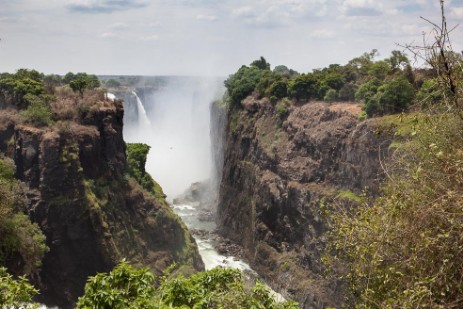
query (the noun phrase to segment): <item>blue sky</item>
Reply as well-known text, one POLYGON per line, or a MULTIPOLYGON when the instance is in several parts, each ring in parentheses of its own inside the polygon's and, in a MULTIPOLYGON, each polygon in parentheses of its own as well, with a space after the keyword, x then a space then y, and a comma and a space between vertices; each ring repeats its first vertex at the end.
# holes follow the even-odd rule
MULTIPOLYGON (((34 68, 43 72, 63 74, 69 71, 83 71, 98 74, 171 75, 227 75, 234 72, 243 64, 248 64, 262 55, 273 65, 284 64, 300 72, 305 72, 334 63, 344 64, 350 59, 374 48, 378 49, 381 57, 386 57, 393 49, 401 49, 395 44, 422 43, 422 32, 429 32, 430 26, 420 16, 439 22, 439 0, 195 0, 18 0, 12 1, 0 0, 0 71, 14 71, 20 68, 34 68)), ((446 6, 449 25, 455 25, 463 21, 463 0, 447 1, 446 6)), ((463 50, 463 24, 451 34, 456 52, 463 50)))

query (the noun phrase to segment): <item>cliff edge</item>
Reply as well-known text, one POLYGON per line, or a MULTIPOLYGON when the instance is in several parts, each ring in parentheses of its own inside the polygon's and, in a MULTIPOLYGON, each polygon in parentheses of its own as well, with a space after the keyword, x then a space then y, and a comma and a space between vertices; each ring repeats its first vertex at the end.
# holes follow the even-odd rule
POLYGON ((375 194, 383 175, 380 165, 380 156, 386 155, 390 139, 376 134, 374 121, 359 121, 360 105, 352 103, 335 103, 313 102, 302 105, 295 105, 284 99, 273 106, 267 98, 259 99, 253 95, 242 101, 240 108, 229 110, 225 136, 225 150, 217 217, 220 233, 243 246, 245 256, 257 272, 264 277, 267 283, 287 297, 298 300, 303 308, 324 308, 328 306, 339 306, 343 299, 342 284, 326 278, 321 260, 327 228, 327 224, 323 212, 323 200, 334 197, 341 191, 359 194, 365 189, 375 194))
POLYGON ((13 158, 16 166, 16 177, 27 185, 29 201, 28 212, 33 222, 38 223, 46 237, 46 242, 49 249, 37 278, 33 278, 40 291, 40 302, 62 308, 71 308, 83 291, 87 278, 97 273, 110 271, 123 257, 136 266, 148 266, 154 273, 159 274, 175 261, 182 272, 190 272, 204 268, 194 240, 183 223, 163 199, 143 190, 139 184, 127 174, 126 146, 122 136, 123 124, 123 107, 121 102, 101 99, 89 105, 62 101, 58 100, 53 109, 55 122, 48 126, 33 126, 20 121, 14 110, 2 113, 0 123, 1 151, 13 158), (62 110, 67 103, 74 108, 74 114, 62 110))

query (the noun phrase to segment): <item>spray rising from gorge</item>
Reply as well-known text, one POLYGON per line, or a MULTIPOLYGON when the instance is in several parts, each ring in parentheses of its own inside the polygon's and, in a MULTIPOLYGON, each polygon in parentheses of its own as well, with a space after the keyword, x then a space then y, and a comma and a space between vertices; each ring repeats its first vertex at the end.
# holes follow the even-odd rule
POLYGON ((161 85, 153 86, 138 85, 134 91, 125 94, 124 139, 128 142, 139 142, 147 144, 151 147, 146 166, 147 171, 160 183, 169 200, 171 200, 184 192, 192 183, 205 180, 210 178, 212 165, 210 135, 210 103, 221 96, 223 92, 222 79, 210 78, 164 77, 161 85))

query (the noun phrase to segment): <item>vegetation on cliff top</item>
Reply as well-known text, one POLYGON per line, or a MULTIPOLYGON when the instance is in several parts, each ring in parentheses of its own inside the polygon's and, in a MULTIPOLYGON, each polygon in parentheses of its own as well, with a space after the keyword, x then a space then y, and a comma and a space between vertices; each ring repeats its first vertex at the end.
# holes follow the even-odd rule
MULTIPOLYGON (((440 26, 434 23, 432 33, 434 41, 417 49, 411 48, 433 68, 435 77, 431 82, 423 84, 423 97, 426 109, 412 120, 413 131, 408 136, 401 135, 399 142, 394 143, 395 150, 391 163, 386 164, 387 179, 381 197, 373 203, 357 202, 349 208, 339 207, 331 215, 333 229, 331 235, 331 262, 343 276, 352 292, 350 302, 360 308, 461 308, 463 304, 463 237, 463 175, 463 64, 461 58, 452 52, 442 4, 442 18, 440 26)), ((398 127, 410 127, 409 123, 402 124, 399 116, 395 122, 398 127)))
POLYGON ((400 51, 393 51, 390 56, 382 60, 375 60, 378 56, 377 50, 373 50, 351 60, 346 65, 332 64, 325 68, 313 70, 313 72, 300 74, 281 65, 270 71, 270 64, 262 57, 258 60, 252 62, 250 66, 243 66, 225 81, 227 92, 225 97, 232 107, 239 107, 242 100, 253 93, 259 97, 267 97, 274 104, 283 98, 287 98, 299 103, 303 103, 313 100, 323 100, 328 102, 339 101, 355 101, 364 103, 364 111, 368 116, 372 116, 403 112, 407 110, 412 103, 417 92, 423 97, 423 92, 429 91, 429 83, 422 89, 423 84, 426 79, 435 75, 432 71, 425 69, 413 69, 406 54, 400 51))
POLYGON ((153 179, 149 173, 147 173, 145 167, 148 153, 151 147, 142 143, 127 143, 127 164, 128 172, 129 176, 135 179, 143 188, 149 192, 159 201, 164 204, 166 203, 165 197, 166 197, 160 185, 153 179))

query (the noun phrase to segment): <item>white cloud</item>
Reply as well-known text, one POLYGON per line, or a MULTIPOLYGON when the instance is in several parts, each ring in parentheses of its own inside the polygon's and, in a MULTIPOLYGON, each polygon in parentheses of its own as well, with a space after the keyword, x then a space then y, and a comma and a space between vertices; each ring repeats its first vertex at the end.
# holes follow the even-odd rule
POLYGON ((148 3, 143 0, 68 0, 67 5, 68 9, 72 12, 85 13, 110 13, 116 11, 122 11, 131 9, 136 8, 140 8, 148 6, 148 3))
POLYGON ((128 24, 121 22, 117 22, 115 23, 114 23, 109 26, 111 29, 118 30, 126 30, 130 28, 128 24))
POLYGON ((256 15, 255 11, 254 11, 253 7, 249 6, 244 6, 232 10, 231 16, 232 15, 234 17, 245 17, 243 18, 255 17, 256 15))
POLYGON ((196 16, 197 21, 198 20, 213 21, 214 21, 218 19, 217 16, 213 15, 206 15, 200 14, 196 16))
POLYGON ((463 20, 463 6, 461 7, 456 7, 451 10, 451 16, 457 18, 462 18, 463 20))
POLYGON ((159 36, 157 35, 150 35, 146 36, 143 36, 139 38, 139 40, 148 42, 151 41, 155 41, 159 40, 159 36))
POLYGON ((353 16, 366 16, 381 15, 384 11, 383 4, 378 1, 370 0, 345 0, 342 5, 341 12, 346 15, 353 16))
POLYGON ((330 30, 324 29, 319 29, 315 30, 310 33, 310 37, 315 38, 320 38, 325 39, 334 38, 336 34, 335 32, 330 30))
POLYGON ((98 36, 101 38, 109 39, 110 38, 114 38, 118 36, 115 33, 111 32, 105 32, 103 33, 102 33, 98 36))
POLYGON ((256 0, 251 7, 249 5, 236 8, 232 11, 231 16, 237 19, 240 19, 249 25, 271 28, 278 26, 286 26, 291 24, 304 23, 314 17, 325 17, 329 11, 328 0, 256 0))

